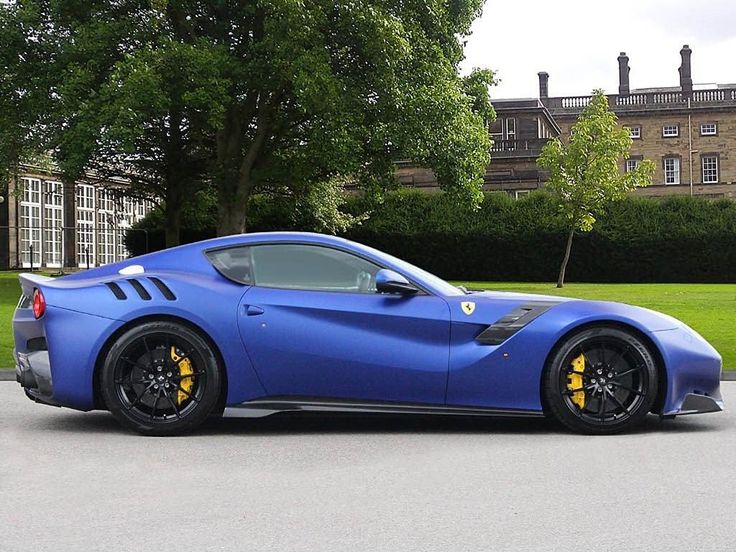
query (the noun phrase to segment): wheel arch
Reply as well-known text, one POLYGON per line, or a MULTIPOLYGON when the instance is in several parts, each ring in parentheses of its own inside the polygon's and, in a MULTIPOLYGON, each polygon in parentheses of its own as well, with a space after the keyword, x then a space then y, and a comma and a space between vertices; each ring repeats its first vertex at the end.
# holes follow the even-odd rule
POLYGON ((657 395, 651 411, 656 413, 661 412, 666 398, 668 386, 666 367, 662 353, 658 345, 644 332, 634 325, 617 320, 597 320, 578 325, 570 329, 559 338, 546 356, 540 376, 539 387, 540 399, 544 413, 548 413, 548 406, 543 392, 544 378, 551 360, 564 343, 574 335, 595 327, 611 327, 631 333, 641 340, 647 346, 654 358, 658 377, 657 395))
POLYGON ((224 407, 228 390, 228 379, 227 368, 221 351, 218 345, 206 331, 195 323, 175 315, 161 314, 150 314, 130 320, 118 328, 108 337, 98 353, 95 361, 93 375, 93 397, 95 409, 106 410, 107 408, 102 397, 100 376, 105 359, 110 349, 120 336, 132 328, 143 323, 157 321, 175 322, 187 327, 200 335, 212 349, 221 370, 222 382, 217 408, 224 407))

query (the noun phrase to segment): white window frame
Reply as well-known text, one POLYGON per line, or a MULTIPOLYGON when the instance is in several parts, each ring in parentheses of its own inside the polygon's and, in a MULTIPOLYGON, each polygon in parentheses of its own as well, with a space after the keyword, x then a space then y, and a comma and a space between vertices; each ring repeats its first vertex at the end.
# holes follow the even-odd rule
POLYGON ((98 189, 98 208, 96 212, 96 235, 97 247, 96 251, 97 259, 100 265, 110 264, 117 261, 116 238, 118 233, 117 229, 114 197, 109 190, 98 189))
POLYGON ((530 194, 530 190, 514 190, 513 195, 514 199, 517 200, 530 194))
POLYGON ((664 178, 665 185, 679 185, 681 182, 681 167, 680 158, 676 157, 664 157, 664 170, 665 180, 664 178), (668 163, 671 163, 671 167, 668 167, 668 163))
POLYGON ((628 127, 631 139, 641 139, 641 126, 637 125, 633 126, 628 127))
POLYGON ((669 124, 663 126, 662 131, 662 137, 679 137, 679 124, 669 124))
POLYGON ((702 184, 715 184, 719 183, 719 157, 716 155, 705 155, 701 157, 702 184), (706 164, 710 165, 707 168, 706 164))
POLYGON ((42 203, 41 199, 42 183, 39 178, 21 178, 22 194, 20 204, 20 248, 21 264, 23 268, 40 267, 42 259, 42 203), (33 245, 33 254, 31 259, 30 246, 33 245))
POLYGON ((503 140, 504 136, 504 124, 503 119, 498 119, 489 124, 489 134, 494 141, 503 140), (493 125, 497 123, 498 125, 498 132, 493 132, 493 125))
POLYGON ((77 265, 81 268, 87 268, 96 266, 96 239, 95 224, 96 220, 95 211, 95 187, 87 184, 79 184, 76 186, 77 214, 76 247, 77 265), (89 259, 89 266, 86 264, 89 259))
POLYGON ((516 118, 508 117, 510 118, 506 118, 505 124, 506 136, 506 140, 516 140, 516 118))
POLYGON ((700 128, 700 132, 701 136, 715 136, 718 132, 717 127, 717 123, 713 122, 714 123, 705 123, 701 124, 700 128))
POLYGON ((61 182, 49 181, 43 181, 42 187, 43 197, 43 219, 42 240, 43 260, 45 266, 51 268, 61 268, 62 264, 63 230, 63 185, 61 182))
POLYGON ((628 173, 634 171, 640 165, 641 161, 640 159, 631 159, 631 158, 626 160, 625 165, 625 172, 628 173))

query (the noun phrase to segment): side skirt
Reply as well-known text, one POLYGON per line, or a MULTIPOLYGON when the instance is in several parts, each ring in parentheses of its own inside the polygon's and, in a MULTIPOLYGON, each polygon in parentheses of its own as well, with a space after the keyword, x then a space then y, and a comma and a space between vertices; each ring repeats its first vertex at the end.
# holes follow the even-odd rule
POLYGON ((408 414, 433 415, 447 415, 501 417, 544 417, 544 412, 529 410, 500 409, 476 407, 463 407, 397 403, 321 400, 302 398, 277 398, 259 399, 242 403, 238 405, 225 408, 224 417, 256 418, 268 416, 280 412, 327 412, 360 413, 408 414))

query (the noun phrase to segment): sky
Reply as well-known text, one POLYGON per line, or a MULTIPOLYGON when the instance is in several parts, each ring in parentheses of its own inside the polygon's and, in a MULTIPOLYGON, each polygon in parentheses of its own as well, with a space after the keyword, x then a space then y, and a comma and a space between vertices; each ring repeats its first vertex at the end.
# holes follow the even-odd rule
POLYGON ((736 84, 736 0, 616 0, 604 2, 597 0, 487 0, 482 16, 474 23, 471 36, 467 38, 466 57, 461 68, 465 74, 474 67, 490 68, 502 82, 492 90, 492 98, 538 97, 538 71, 550 73, 549 96, 588 95, 594 88, 602 88, 609 93, 618 93, 618 55, 624 50, 629 57, 631 89, 679 85, 680 48, 687 43, 692 50, 692 75, 694 84, 736 84))

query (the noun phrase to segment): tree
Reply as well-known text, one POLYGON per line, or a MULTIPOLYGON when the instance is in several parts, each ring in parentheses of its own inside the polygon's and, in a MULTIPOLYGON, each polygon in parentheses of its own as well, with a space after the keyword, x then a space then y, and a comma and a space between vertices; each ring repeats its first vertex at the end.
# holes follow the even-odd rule
POLYGON ((493 81, 490 72, 477 72, 467 81, 458 76, 458 66, 463 57, 461 40, 479 13, 484 0, 427 1, 359 0, 355 1, 313 0, 204 1, 190 0, 179 2, 187 31, 182 40, 202 41, 225 56, 220 66, 222 79, 229 83, 228 96, 216 133, 213 179, 219 194, 218 234, 239 233, 246 229, 248 199, 252 194, 284 186, 304 189, 346 177, 367 186, 381 186, 392 179, 394 161, 406 158, 435 170, 441 186, 471 201, 479 201, 483 173, 489 160, 489 139, 484 118, 491 112, 486 94, 472 94, 493 81))
POLYGON ((619 167, 620 159, 628 158, 632 142, 629 131, 617 125, 617 116, 610 110, 607 98, 601 90, 595 90, 590 102, 583 110, 576 123, 572 126, 569 142, 565 144, 557 137, 545 145, 538 161, 539 166, 551 173, 546 187, 556 200, 568 231, 566 249, 559 273, 557 287, 563 287, 566 269, 570 256, 575 231, 590 232, 596 221, 596 216, 603 212, 610 202, 622 199, 633 190, 650 184, 654 171, 654 163, 648 160, 642 161, 637 168, 622 174, 619 167))
POLYGON ((178 244, 182 210, 200 188, 207 186, 215 119, 225 99, 216 69, 218 64, 210 49, 178 40, 183 32, 176 3, 132 1, 14 0, 0 8, 3 52, 0 59, 8 91, 0 102, 9 106, 0 117, 16 124, 4 124, 0 139, 0 168, 7 170, 34 155, 49 154, 67 187, 67 194, 73 197, 74 183, 93 174, 100 185, 121 178, 130 184, 115 191, 124 195, 161 200, 166 223, 166 241, 169 246, 178 244))
POLYGON ((491 146, 486 125, 493 113, 487 93, 494 76, 488 71, 476 71, 466 79, 459 76, 458 67, 463 57, 462 39, 481 10, 483 0, 424 1, 362 0, 341 1, 243 0, 12 0, 1 5, 2 17, 12 31, 0 64, 4 82, 0 92, 8 92, 14 131, 0 138, 0 161, 28 157, 28 149, 50 154, 69 182, 92 169, 103 178, 124 177, 132 183, 126 194, 160 196, 166 212, 169 246, 177 243, 181 212, 200 189, 212 186, 218 197, 218 234, 244 232, 252 194, 290 191, 295 198, 309 198, 302 206, 333 202, 336 183, 348 180, 378 190, 392 181, 395 160, 407 159, 435 170, 441 187, 472 203, 478 201, 491 146))

